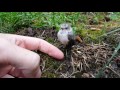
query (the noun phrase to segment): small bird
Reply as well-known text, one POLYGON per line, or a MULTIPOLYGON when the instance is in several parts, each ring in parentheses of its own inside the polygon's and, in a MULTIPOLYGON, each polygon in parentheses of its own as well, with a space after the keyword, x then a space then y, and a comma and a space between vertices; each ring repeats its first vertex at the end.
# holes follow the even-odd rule
POLYGON ((74 33, 72 28, 70 24, 68 23, 64 23, 60 25, 60 29, 58 33, 57 34, 58 40, 67 48, 68 47, 72 47, 70 46, 74 45, 76 40, 80 42, 82 42, 82 41, 80 37, 75 35, 75 33, 74 33))
POLYGON ((74 40, 74 35, 73 30, 70 24, 66 23, 64 23, 60 25, 60 29, 58 33, 57 34, 58 39, 64 46, 68 45, 69 42, 73 40, 74 40))
POLYGON ((60 25, 60 29, 57 34, 58 39, 61 43, 62 45, 63 43, 65 50, 64 48, 65 52, 64 50, 65 56, 65 58, 69 60, 72 58, 70 58, 71 54, 71 49, 74 44, 75 46, 75 42, 77 39, 80 43, 82 41, 80 37, 75 35, 75 33, 74 33, 72 28, 70 24, 66 23, 64 23, 60 25))

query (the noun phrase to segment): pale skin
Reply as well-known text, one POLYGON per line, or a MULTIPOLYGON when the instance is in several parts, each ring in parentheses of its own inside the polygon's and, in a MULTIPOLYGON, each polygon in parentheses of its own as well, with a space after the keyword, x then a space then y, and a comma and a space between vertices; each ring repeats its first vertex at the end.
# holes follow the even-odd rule
POLYGON ((59 60, 62 60, 64 58, 64 54, 58 48, 43 40, 38 38, 35 38, 24 36, 9 34, 5 34, 1 33, 0 36, 0 78, 15 78, 13 77, 22 78, 39 78, 41 77, 41 73, 39 65, 40 63, 40 56, 36 53, 30 50, 38 50, 47 54, 59 60))

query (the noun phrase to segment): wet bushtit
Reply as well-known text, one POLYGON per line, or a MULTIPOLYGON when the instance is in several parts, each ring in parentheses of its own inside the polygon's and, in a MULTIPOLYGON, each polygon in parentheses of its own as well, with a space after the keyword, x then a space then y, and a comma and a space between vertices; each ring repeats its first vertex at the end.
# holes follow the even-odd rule
POLYGON ((66 23, 64 23, 60 25, 60 29, 57 35, 59 41, 66 47, 66 46, 72 44, 70 45, 74 44, 75 39, 75 35, 72 28, 70 24, 66 23))

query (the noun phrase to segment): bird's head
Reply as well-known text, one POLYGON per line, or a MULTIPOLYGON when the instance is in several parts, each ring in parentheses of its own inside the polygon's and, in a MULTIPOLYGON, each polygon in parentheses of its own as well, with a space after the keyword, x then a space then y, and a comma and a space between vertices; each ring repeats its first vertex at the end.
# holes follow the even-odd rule
POLYGON ((68 23, 64 23, 60 25, 60 29, 63 31, 69 31, 71 29, 71 25, 68 23))

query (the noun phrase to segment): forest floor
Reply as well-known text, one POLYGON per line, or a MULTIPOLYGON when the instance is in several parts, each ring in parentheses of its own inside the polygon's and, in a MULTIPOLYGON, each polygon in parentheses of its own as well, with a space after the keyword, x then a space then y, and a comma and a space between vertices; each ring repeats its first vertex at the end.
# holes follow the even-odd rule
POLYGON ((118 52, 115 56, 110 63, 108 63, 110 59, 118 45, 120 41, 120 30, 119 30, 115 32, 116 29, 120 27, 120 13, 118 12, 112 14, 103 12, 99 13, 99 12, 90 13, 92 12, 43 12, 39 13, 35 12, 30 13, 28 12, 24 13, 20 12, 22 13, 12 12, 14 13, 0 13, 0 32, 3 33, 9 33, 26 36, 34 37, 43 39, 47 41, 57 47, 64 52, 65 56, 66 56, 63 61, 59 61, 45 54, 40 52, 41 51, 33 51, 39 54, 41 58, 40 67, 42 71, 42 78, 97 78, 95 77, 104 78, 120 78, 120 54, 118 50, 118 52), (63 48, 61 44, 58 40, 57 37, 57 33, 59 29, 59 24, 64 23, 62 22, 67 22, 72 24, 72 26, 75 31, 77 35, 79 35, 83 42, 82 43, 78 42, 77 41, 75 45, 73 45, 71 50, 67 51, 63 48), (101 68, 102 69, 104 70, 100 73, 101 68), (112 32, 110 33, 106 35, 107 32, 112 32), (72 52, 69 55, 68 52, 72 52))
MULTIPOLYGON (((38 53, 40 55, 41 59, 40 67, 42 71, 42 77, 45 78, 95 78, 98 73, 100 69, 102 69, 104 65, 108 62, 108 60, 112 55, 115 48, 114 47, 113 42, 118 42, 114 39, 110 39, 110 37, 106 37, 99 43, 81 43, 77 42, 77 44, 73 46, 71 50, 71 54, 69 54, 65 53, 64 50, 64 48, 62 48, 60 43, 57 39, 57 31, 54 29, 51 28, 39 29, 25 28, 21 30, 18 30, 15 34, 34 37, 41 38, 47 41, 57 47, 63 51, 65 55, 67 54, 67 56, 63 61, 59 61, 54 59, 55 58, 49 57, 49 56, 38 51, 35 52, 38 53)), ((120 73, 120 57, 119 55, 114 58, 114 59, 104 70, 102 75, 98 77, 103 78, 118 78, 120 77, 119 73, 120 73)), ((117 35, 120 35, 118 32, 117 35)))

